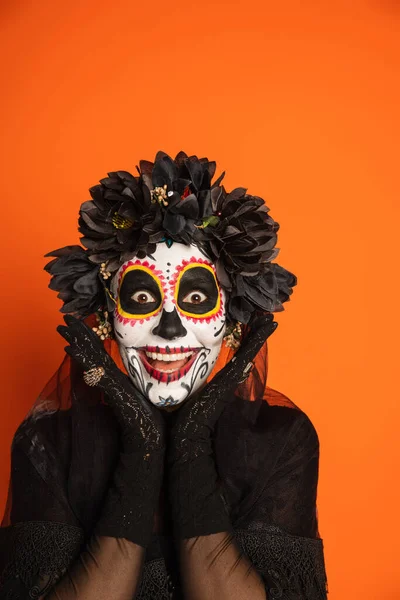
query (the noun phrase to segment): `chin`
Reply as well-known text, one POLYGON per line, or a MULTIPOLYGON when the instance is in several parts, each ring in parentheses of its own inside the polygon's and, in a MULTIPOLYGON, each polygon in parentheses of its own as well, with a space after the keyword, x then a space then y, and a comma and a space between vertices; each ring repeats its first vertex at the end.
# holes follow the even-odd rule
POLYGON ((156 407, 165 412, 173 412, 178 409, 186 402, 184 401, 188 399, 187 398, 180 403, 176 405, 169 406, 165 406, 155 405, 156 407))

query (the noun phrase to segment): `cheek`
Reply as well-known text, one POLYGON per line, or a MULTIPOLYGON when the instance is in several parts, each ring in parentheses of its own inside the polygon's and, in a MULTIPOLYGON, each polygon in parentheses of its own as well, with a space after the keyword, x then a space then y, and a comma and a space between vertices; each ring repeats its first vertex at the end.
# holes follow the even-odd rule
POLYGON ((115 338, 117 342, 125 346, 136 346, 143 345, 143 341, 151 335, 151 332, 155 325, 157 320, 155 316, 144 319, 121 319, 117 313, 114 316, 114 322, 115 338))
POLYGON ((222 342, 224 334, 225 328, 224 324, 218 321, 207 324, 200 324, 196 325, 193 331, 200 343, 210 349, 220 346, 222 342))

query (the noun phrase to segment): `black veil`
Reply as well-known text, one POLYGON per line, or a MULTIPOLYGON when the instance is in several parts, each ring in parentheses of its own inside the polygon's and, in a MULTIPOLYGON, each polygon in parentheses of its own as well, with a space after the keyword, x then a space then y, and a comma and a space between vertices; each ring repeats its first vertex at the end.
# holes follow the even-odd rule
MULTIPOLYGON (((56 581, 48 573, 58 573, 57 578, 79 553, 100 515, 101 506, 119 455, 119 441, 118 426, 110 408, 99 390, 84 383, 81 368, 66 354, 60 366, 41 392, 15 433, 12 444, 11 469, 8 497, 0 531, 0 581, 6 581, 13 564, 19 564, 19 574, 26 588, 32 585, 35 572, 43 573, 41 584, 36 586, 41 594, 56 581)), ((305 555, 294 586, 312 590, 303 598, 322 599, 326 597, 326 578, 316 512, 311 510, 307 537, 285 536, 279 527, 265 530, 262 540, 269 536, 272 545, 260 556, 260 542, 253 544, 260 532, 238 537, 247 553, 255 552, 261 571, 266 558, 274 547, 277 556, 285 556, 287 546, 295 550, 297 563, 300 555, 305 555)), ((253 402, 270 407, 284 407, 294 413, 303 412, 283 394, 267 386, 268 364, 268 346, 266 341, 254 361, 254 365, 249 377, 236 388, 237 399, 250 407, 253 402)), ((121 369, 125 371, 116 341, 108 338, 104 343, 106 349, 121 369)), ((231 359, 235 351, 223 345, 215 368, 210 378, 231 359)), ((294 575, 292 558, 284 568, 284 578, 288 579, 294 575)), ((88 326, 94 325, 94 316, 86 319, 88 326)), ((314 471, 312 495, 316 490, 316 475, 314 471)), ((315 429, 309 427, 314 442, 315 429)), ((317 461, 316 448, 312 460, 317 461)))

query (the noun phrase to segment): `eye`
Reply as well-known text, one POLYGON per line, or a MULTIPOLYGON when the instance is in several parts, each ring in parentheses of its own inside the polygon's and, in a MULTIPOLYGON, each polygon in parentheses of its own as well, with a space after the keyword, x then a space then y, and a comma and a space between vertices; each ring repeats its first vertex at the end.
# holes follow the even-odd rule
POLYGON ((183 298, 182 301, 184 303, 196 304, 200 304, 204 302, 209 298, 206 294, 199 290, 195 290, 193 291, 192 291, 183 298))
POLYGON ((152 294, 147 290, 137 290, 131 297, 131 299, 139 304, 144 304, 156 302, 156 300, 152 294))

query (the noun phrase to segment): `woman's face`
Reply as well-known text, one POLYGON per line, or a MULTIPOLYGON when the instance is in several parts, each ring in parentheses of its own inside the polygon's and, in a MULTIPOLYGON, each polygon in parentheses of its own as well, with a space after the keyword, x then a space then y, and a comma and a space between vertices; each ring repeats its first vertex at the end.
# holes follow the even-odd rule
POLYGON ((170 248, 164 243, 159 243, 154 254, 144 259, 134 258, 124 263, 113 278, 112 289, 116 302, 114 314, 114 330, 124 364, 135 386, 154 404, 161 407, 173 406, 182 402, 202 386, 210 373, 219 354, 225 331, 225 294, 218 284, 213 263, 195 246, 173 243, 170 248))

